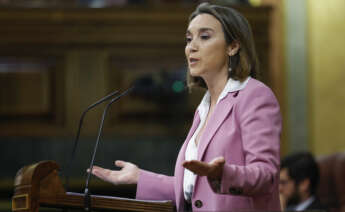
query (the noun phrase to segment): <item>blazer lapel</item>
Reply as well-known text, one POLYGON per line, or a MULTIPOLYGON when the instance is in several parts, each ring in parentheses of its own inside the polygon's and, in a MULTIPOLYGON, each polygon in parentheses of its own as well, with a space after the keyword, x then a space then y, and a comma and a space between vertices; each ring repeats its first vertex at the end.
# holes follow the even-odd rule
POLYGON ((228 93, 227 97, 226 97, 217 104, 215 109, 207 124, 207 125, 200 140, 198 151, 198 160, 202 160, 204 153, 213 137, 220 126, 228 115, 232 109, 234 102, 234 98, 233 96, 238 92, 230 92, 232 93, 228 93))

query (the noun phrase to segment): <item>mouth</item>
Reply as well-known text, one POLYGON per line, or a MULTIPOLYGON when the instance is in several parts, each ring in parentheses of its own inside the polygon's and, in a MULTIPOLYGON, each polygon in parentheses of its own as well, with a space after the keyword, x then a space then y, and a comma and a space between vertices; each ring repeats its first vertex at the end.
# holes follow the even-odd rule
POLYGON ((200 59, 193 58, 189 58, 189 64, 191 65, 195 65, 199 60, 200 59))

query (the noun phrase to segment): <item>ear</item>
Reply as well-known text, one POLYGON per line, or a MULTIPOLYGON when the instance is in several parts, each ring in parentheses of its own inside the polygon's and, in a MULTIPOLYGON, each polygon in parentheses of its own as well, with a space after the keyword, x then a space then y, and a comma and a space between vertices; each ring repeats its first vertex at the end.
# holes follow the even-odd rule
POLYGON ((240 48, 240 46, 239 42, 235 41, 234 41, 228 46, 227 53, 229 56, 233 56, 233 55, 237 54, 240 48))

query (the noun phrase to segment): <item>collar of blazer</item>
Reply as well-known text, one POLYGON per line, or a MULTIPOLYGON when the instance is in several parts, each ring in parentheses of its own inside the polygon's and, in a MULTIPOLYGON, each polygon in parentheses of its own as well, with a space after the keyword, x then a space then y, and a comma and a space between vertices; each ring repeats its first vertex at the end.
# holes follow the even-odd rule
MULTIPOLYGON (((248 78, 243 81, 239 81, 229 78, 223 90, 219 96, 218 101, 217 99, 217 104, 227 97, 228 94, 231 93, 244 89, 248 82, 250 78, 251 77, 246 77, 248 78)), ((197 109, 197 112, 201 121, 205 120, 206 116, 207 116, 210 105, 210 95, 209 91, 207 91, 204 96, 202 100, 197 109)), ((199 125, 198 123, 197 127, 199 125)))

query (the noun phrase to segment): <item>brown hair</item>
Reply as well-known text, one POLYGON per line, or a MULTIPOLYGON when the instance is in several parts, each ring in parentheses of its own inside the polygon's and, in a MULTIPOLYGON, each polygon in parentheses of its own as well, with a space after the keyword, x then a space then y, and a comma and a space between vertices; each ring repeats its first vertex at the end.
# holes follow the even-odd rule
MULTIPOLYGON (((243 80, 250 76, 254 78, 258 78, 259 72, 258 62, 256 53, 254 43, 252 32, 249 24, 245 17, 238 12, 232 8, 208 3, 201 3, 189 17, 189 23, 197 16, 201 14, 209 14, 213 16, 221 23, 224 34, 225 40, 228 45, 235 41, 239 43, 240 48, 236 54, 230 57, 229 61, 229 65, 232 71, 229 73, 228 78, 232 78, 235 80, 243 80)), ((189 71, 187 71, 187 86, 190 88, 197 86, 207 88, 206 84, 201 77, 195 77, 191 76, 189 71)))

